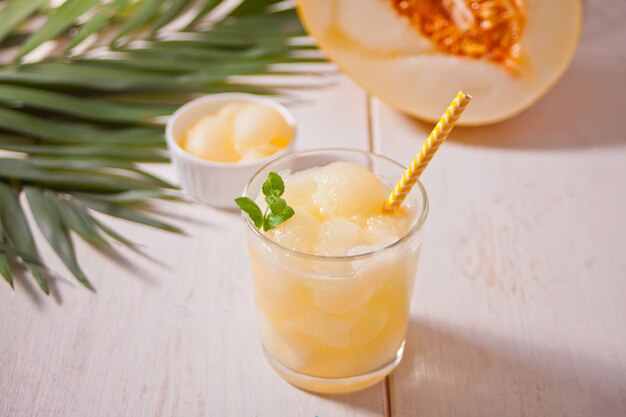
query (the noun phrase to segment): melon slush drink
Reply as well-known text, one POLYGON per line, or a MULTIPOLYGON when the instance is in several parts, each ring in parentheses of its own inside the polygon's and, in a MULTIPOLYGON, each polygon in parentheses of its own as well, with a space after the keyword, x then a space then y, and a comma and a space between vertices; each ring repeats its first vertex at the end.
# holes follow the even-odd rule
POLYGON ((415 187, 398 210, 386 213, 383 208, 387 195, 404 169, 400 164, 379 155, 353 150, 320 150, 296 153, 276 160, 260 171, 250 182, 245 192, 265 212, 266 204, 263 186, 270 172, 277 172, 285 182, 282 197, 296 214, 268 231, 259 228, 246 216, 249 245, 260 333, 265 354, 276 371, 288 381, 304 389, 320 392, 345 392, 363 388, 380 380, 398 364, 402 357, 414 277, 416 272, 421 242, 421 229, 427 215, 427 198, 422 185, 415 187))

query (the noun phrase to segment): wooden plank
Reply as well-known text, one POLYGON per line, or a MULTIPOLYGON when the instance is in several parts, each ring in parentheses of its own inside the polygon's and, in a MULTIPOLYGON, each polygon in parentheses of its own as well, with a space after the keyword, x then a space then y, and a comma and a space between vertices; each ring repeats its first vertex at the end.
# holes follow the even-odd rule
MULTIPOLYGON (((626 18, 624 3, 613 1, 614 7, 587 3, 587 20, 580 49, 572 68, 556 88, 532 109, 510 121, 490 127, 455 130, 422 177, 430 196, 431 208, 413 302, 406 357, 391 378, 392 416, 591 416, 617 417, 626 415, 626 328, 622 320, 626 315, 626 261, 623 254, 626 246, 626 133, 622 120, 626 107, 625 97, 616 95, 626 75, 626 57, 623 46, 626 30, 609 22, 626 18)), ((410 119, 373 100, 375 148, 407 164, 433 126, 410 119)))
MULTIPOLYGON (((221 211, 200 205, 161 204, 158 209, 166 211, 187 230, 189 236, 175 236, 118 221, 111 221, 133 240, 146 244, 144 257, 123 252, 110 258, 83 244, 77 245, 82 264, 97 288, 95 295, 78 286, 57 281, 53 297, 44 300, 28 282, 19 281, 15 293, 4 286, 0 291, 0 415, 5 416, 303 416, 382 416, 384 412, 384 388, 382 384, 360 393, 339 397, 314 396, 294 388, 275 375, 262 356, 256 329, 255 312, 243 228, 238 213, 221 211)), ((344 146, 367 148, 366 102, 364 94, 349 82, 341 78, 338 87, 314 93, 313 102, 293 108, 299 127, 298 148, 334 146, 339 138, 344 146)), ((52 260, 55 269, 63 270, 46 248, 43 257, 52 260)))

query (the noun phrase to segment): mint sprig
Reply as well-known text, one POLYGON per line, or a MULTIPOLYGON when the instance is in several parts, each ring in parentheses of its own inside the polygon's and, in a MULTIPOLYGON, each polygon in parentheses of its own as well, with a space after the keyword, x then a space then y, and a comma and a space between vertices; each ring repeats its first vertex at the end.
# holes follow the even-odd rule
POLYGON ((274 172, 270 172, 267 179, 262 186, 262 191, 268 206, 264 213, 253 200, 247 197, 240 197, 234 200, 242 211, 247 213, 257 228, 263 228, 264 232, 270 230, 292 217, 295 213, 292 207, 288 206, 287 202, 281 197, 284 193, 285 187, 284 182, 280 175, 274 172))

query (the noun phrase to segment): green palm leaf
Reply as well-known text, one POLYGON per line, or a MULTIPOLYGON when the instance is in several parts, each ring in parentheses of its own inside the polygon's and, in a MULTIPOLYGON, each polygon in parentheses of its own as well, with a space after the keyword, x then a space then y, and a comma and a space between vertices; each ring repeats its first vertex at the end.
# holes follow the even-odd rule
POLYGON ((183 10, 187 6, 192 2, 189 0, 171 0, 169 6, 156 20, 152 28, 150 37, 153 38, 156 36, 157 31, 165 26, 177 17, 183 10))
POLYGON ((109 243, 105 240, 99 232, 97 227, 90 217, 76 207, 70 199, 63 198, 60 194, 56 193, 48 192, 47 197, 60 215, 64 224, 80 236, 85 240, 97 246, 109 247, 109 243))
POLYGON ((108 202, 127 203, 137 203, 145 201, 149 199, 173 200, 178 201, 182 200, 178 196, 158 190, 132 190, 130 191, 114 194, 100 194, 78 193, 72 193, 77 197, 81 197, 89 199, 94 199, 108 202))
POLYGON ((64 94, 52 91, 48 91, 22 86, 0 84, 0 102, 48 111, 77 117, 83 120, 102 122, 138 124, 143 124, 151 122, 157 117, 170 114, 175 109, 171 107, 157 106, 146 106, 141 108, 108 101, 91 99, 64 94))
POLYGON ((56 143, 88 143, 92 144, 115 143, 137 146, 151 146, 158 145, 163 143, 162 133, 160 129, 136 128, 109 130, 102 129, 82 123, 58 122, 44 119, 14 110, 0 108, 0 128, 10 131, 32 136, 39 139, 56 143))
POLYGON ((186 29, 189 30, 192 28, 217 6, 221 3, 221 0, 206 0, 194 18, 191 22, 186 29))
POLYGON ((119 243, 129 248, 135 249, 137 245, 133 242, 129 240, 122 235, 118 233, 114 230, 110 228, 103 223, 91 216, 92 221, 99 227, 102 232, 106 234, 119 243))
POLYGON ((115 217, 133 222, 142 224, 166 231, 177 233, 182 233, 181 229, 168 223, 159 220, 126 207, 120 204, 113 202, 108 202, 97 199, 87 198, 81 197, 80 200, 84 205, 96 211, 115 217))
POLYGON ((67 53, 87 39, 90 35, 95 35, 102 31, 111 21, 115 16, 116 13, 118 13, 126 7, 129 0, 116 0, 108 4, 104 5, 93 14, 90 19, 80 26, 75 36, 70 41, 66 47, 64 52, 67 53))
MULTIPOLYGON (((7 254, 3 252, 0 255, 0 274, 11 287, 14 288, 13 279, 8 261, 7 254)), ((0 222, 0 251, 7 245, 4 229, 0 222)))
POLYGON ((245 1, 238 5, 230 14, 230 16, 237 17, 256 15, 263 12, 270 6, 282 1, 284 0, 254 0, 252 1, 245 1))
POLYGON ((12 247, 9 243, 5 241, 4 243, 0 242, 0 253, 5 255, 9 255, 14 257, 21 258, 22 260, 30 262, 36 265, 44 266, 43 262, 39 259, 35 257, 32 257, 27 254, 12 247))
POLYGON ((43 6, 45 0, 12 0, 6 3, 4 8, 0 9, 0 42, 2 40, 28 18, 32 14, 43 6))
POLYGON ((143 0, 137 12, 129 19, 128 19, 114 38, 112 42, 114 44, 126 35, 134 31, 143 26, 156 16, 162 4, 162 0, 143 0))
POLYGON ((47 196, 45 191, 37 187, 29 186, 25 186, 25 192, 33 214, 33 216, 41 231, 59 257, 80 283, 90 288, 89 281, 77 262, 72 240, 59 212, 56 207, 47 196))
POLYGON ((72 25, 75 20, 97 4, 98 0, 67 0, 67 1, 57 8, 56 8, 42 28, 33 33, 29 39, 22 46, 17 55, 16 60, 19 60, 46 41, 54 38, 72 25))
MULTIPOLYGON (((163 162, 167 162, 169 159, 157 150, 151 150, 139 149, 135 147, 129 147, 117 144, 90 144, 78 146, 76 144, 70 145, 57 145, 53 146, 41 145, 33 142, 21 141, 19 137, 4 137, 0 136, 0 149, 16 152, 20 152, 39 157, 54 157, 49 161, 52 163, 64 164, 68 162, 71 164, 83 163, 90 158, 96 158, 102 160, 144 162, 151 162, 156 163, 163 162)), ((45 162, 40 162, 40 166, 45 162)))
POLYGON ((142 91, 193 91, 192 87, 185 89, 183 84, 175 79, 164 76, 108 67, 104 66, 98 62, 77 62, 70 64, 51 61, 37 64, 24 65, 17 67, 7 67, 0 70, 0 82, 4 81, 19 84, 49 87, 53 86, 78 89, 90 89, 98 91, 142 91))
POLYGON ((110 193, 116 193, 139 189, 153 189, 159 186, 151 181, 121 173, 84 169, 48 169, 39 167, 28 159, 0 159, 0 181, 18 180, 24 183, 35 184, 59 190, 110 193))
POLYGON ((197 95, 225 92, 240 92, 270 95, 288 95, 275 87, 233 82, 233 75, 300 74, 285 67, 277 72, 275 64, 317 62, 324 59, 309 54, 314 47, 291 40, 306 35, 293 8, 272 12, 279 0, 244 0, 223 13, 224 19, 207 22, 216 7, 227 6, 223 0, 68 0, 53 8, 44 0, 9 0, 0 4, 0 57, 10 64, 0 66, 0 151, 4 152, 0 157, 0 274, 12 286, 11 260, 23 260, 44 292, 48 292, 44 263, 40 262, 35 241, 20 201, 30 207, 35 222, 65 265, 83 284, 88 282, 73 249, 72 237, 77 236, 95 246, 107 247, 112 239, 130 248, 137 246, 107 225, 95 212, 179 234, 180 229, 147 213, 145 202, 152 199, 182 200, 175 192, 176 186, 143 169, 139 163, 167 163, 163 130, 164 119, 178 107, 197 95), (46 56, 41 46, 50 40, 55 46, 46 56), (188 22, 187 27, 176 33, 172 28, 188 22), (16 64, 27 55, 29 63, 16 64), (196 9, 196 16, 184 15, 196 9), (19 200, 23 190, 27 198, 19 200))
POLYGON ((31 232, 30 227, 19 202, 18 195, 15 189, 6 183, 0 182, 0 220, 10 243, 16 250, 27 255, 26 259, 22 257, 33 276, 44 293, 49 294, 49 290, 44 267, 39 264, 32 262, 29 258, 39 258, 35 242, 31 232))

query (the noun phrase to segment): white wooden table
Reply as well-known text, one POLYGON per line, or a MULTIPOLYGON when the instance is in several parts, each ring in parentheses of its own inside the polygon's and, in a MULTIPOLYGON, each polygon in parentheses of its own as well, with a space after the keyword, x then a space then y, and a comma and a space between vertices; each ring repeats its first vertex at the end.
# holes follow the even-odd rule
MULTIPOLYGON (((243 231, 238 214, 188 204, 163 206, 188 230, 188 236, 175 236, 114 220, 133 240, 145 243, 150 258, 126 253, 112 258, 80 243, 78 248, 83 265, 97 287, 97 294, 59 280, 50 299, 42 298, 30 282, 19 281, 15 293, 4 284, 0 286, 0 416, 424 416, 585 416, 626 417, 626 128, 626 3, 622 0, 588 3, 583 40, 574 64, 560 84, 535 107, 511 121, 491 127, 456 130, 423 177, 432 203, 414 297, 406 357, 397 370, 383 383, 365 391, 338 397, 316 396, 297 390, 277 377, 263 359, 257 336, 253 299, 243 231)), ((299 147, 347 146, 378 151, 407 163, 431 127, 404 117, 340 77, 337 87, 314 93, 314 103, 293 108, 300 128, 299 147)))

